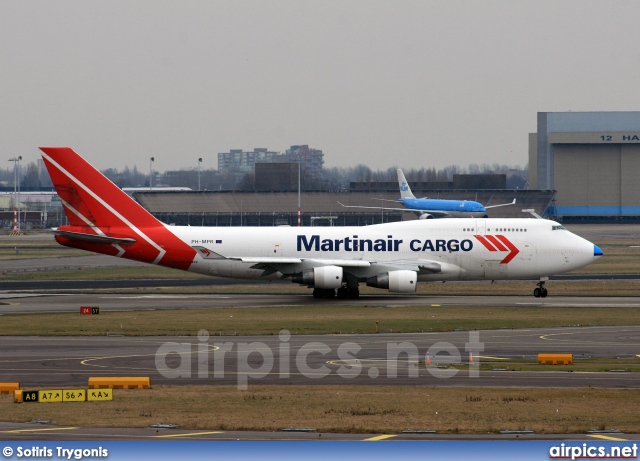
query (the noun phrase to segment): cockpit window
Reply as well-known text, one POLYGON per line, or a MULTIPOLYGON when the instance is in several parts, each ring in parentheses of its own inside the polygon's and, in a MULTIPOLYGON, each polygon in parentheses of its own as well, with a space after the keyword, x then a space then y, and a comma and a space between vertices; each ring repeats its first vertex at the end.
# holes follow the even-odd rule
POLYGON ((552 225, 552 230, 565 230, 567 229, 563 226, 561 225, 554 225, 553 227, 552 225))

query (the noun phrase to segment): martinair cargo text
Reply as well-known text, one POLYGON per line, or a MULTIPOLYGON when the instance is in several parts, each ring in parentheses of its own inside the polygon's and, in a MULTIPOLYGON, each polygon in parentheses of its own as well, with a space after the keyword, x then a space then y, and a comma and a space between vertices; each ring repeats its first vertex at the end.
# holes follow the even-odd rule
POLYGON ((57 241, 62 245, 208 275, 239 278, 260 278, 267 277, 290 278, 293 282, 313 287, 313 297, 357 298, 359 283, 399 293, 415 293, 417 282, 478 280, 539 279, 534 296, 544 297, 548 294, 544 284, 550 275, 571 271, 592 263, 603 254, 599 247, 567 230, 557 222, 540 219, 486 219, 466 218, 447 220, 418 220, 358 227, 198 227, 170 226, 160 222, 71 149, 67 147, 43 147, 43 157, 70 223, 53 230, 57 241))

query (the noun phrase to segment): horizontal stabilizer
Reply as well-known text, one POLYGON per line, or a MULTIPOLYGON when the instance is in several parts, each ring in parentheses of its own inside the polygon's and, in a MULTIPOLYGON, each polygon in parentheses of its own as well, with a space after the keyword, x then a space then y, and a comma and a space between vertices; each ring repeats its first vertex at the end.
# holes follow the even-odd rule
POLYGON ((109 244, 131 244, 136 242, 136 240, 132 238, 128 238, 124 237, 120 238, 116 237, 110 237, 105 235, 91 234, 53 229, 54 234, 68 239, 92 243, 109 244))

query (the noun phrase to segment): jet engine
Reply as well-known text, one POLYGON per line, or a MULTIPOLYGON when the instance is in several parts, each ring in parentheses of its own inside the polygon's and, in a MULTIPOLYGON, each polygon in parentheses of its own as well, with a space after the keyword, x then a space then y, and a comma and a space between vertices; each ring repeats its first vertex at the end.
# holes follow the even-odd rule
POLYGON ((325 289, 334 289, 342 287, 343 272, 343 268, 336 266, 330 265, 328 266, 317 267, 292 275, 292 283, 297 283, 304 284, 318 288, 325 289))
POLYGON ((415 292, 417 285, 417 272, 409 270, 397 270, 378 275, 367 279, 366 284, 368 286, 387 289, 392 292, 407 293, 415 292))
POLYGON ((419 217, 419 219, 434 219, 434 218, 431 214, 427 213, 422 213, 419 217))

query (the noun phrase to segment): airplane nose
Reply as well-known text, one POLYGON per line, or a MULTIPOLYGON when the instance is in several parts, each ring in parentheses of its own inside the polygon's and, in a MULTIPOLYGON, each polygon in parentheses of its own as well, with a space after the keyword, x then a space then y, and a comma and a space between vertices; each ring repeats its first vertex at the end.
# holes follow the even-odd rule
POLYGON ((603 251, 596 245, 594 245, 594 260, 599 258, 599 257, 603 255, 603 251))

